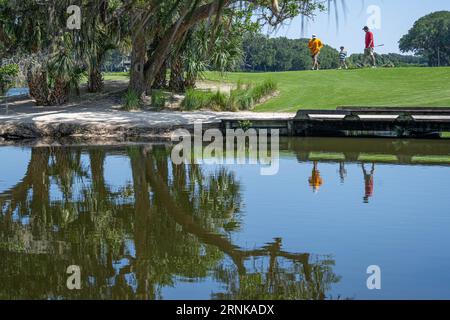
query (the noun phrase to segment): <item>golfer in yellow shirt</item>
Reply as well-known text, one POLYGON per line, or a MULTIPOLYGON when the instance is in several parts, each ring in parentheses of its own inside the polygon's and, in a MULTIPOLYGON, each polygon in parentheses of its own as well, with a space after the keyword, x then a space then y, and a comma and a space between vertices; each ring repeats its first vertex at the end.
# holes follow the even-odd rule
POLYGON ((313 61, 313 65, 312 70, 319 70, 319 60, 318 62, 319 55, 321 50, 324 46, 321 40, 316 37, 318 36, 314 35, 313 35, 311 40, 309 42, 308 46, 311 52, 312 57, 313 61))

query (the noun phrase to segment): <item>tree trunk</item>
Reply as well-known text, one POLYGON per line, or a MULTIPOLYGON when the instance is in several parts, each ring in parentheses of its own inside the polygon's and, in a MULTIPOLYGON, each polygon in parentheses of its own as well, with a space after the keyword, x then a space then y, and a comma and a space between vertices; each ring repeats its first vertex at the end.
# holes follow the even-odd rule
POLYGON ((163 89, 167 87, 167 63, 165 62, 161 68, 158 74, 157 74, 153 84, 151 87, 153 89, 163 89))
POLYGON ((218 2, 214 2, 200 6, 192 14, 188 14, 189 10, 181 14, 181 18, 170 28, 167 31, 146 64, 145 69, 145 79, 148 85, 152 86, 158 73, 162 66, 169 56, 171 47, 175 43, 193 26, 197 23, 215 14, 220 10, 231 2, 231 0, 221 0, 218 2), (221 5, 217 4, 221 1, 221 5))
POLYGON ((178 54, 172 62, 171 66, 170 81, 169 86, 170 90, 176 92, 180 93, 185 92, 185 81, 183 65, 181 56, 179 55, 178 54))
POLYGON ((146 85, 144 74, 144 67, 146 56, 146 44, 144 32, 141 31, 133 37, 132 46, 131 67, 130 74, 130 83, 129 88, 139 95, 141 98, 145 95, 146 85))
POLYGON ((98 67, 92 67, 89 73, 88 86, 88 91, 92 93, 100 92, 103 90, 104 84, 102 73, 98 67))
POLYGON ((51 91, 50 94, 49 103, 52 105, 62 105, 68 101, 69 100, 70 86, 68 83, 61 79, 57 79, 55 82, 54 87, 51 91))
POLYGON ((33 70, 33 68, 29 68, 27 72, 27 81, 29 89, 30 95, 36 102, 36 105, 40 106, 44 106, 49 104, 49 90, 47 82, 47 76, 46 72, 42 71, 43 70, 37 69, 33 70))
POLYGON ((198 78, 197 75, 195 75, 190 73, 186 76, 185 85, 185 89, 194 89, 196 84, 197 78, 198 78))

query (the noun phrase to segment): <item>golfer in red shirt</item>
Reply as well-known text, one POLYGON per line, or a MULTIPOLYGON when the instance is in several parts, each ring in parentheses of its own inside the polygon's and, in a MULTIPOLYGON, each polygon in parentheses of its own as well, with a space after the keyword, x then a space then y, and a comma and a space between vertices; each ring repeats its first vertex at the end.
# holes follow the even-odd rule
POLYGON ((369 58, 370 57, 372 64, 372 68, 376 68, 376 60, 374 52, 375 45, 374 42, 374 36, 372 32, 370 31, 369 27, 366 26, 362 29, 366 32, 365 43, 364 62, 365 63, 368 57, 369 58))

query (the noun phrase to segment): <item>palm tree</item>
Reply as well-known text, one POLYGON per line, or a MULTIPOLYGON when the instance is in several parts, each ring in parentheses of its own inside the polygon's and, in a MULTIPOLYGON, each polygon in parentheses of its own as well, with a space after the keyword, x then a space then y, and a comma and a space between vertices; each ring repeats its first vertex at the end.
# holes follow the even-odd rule
POLYGON ((71 35, 64 32, 66 24, 66 9, 71 3, 67 0, 59 1, 51 0, 46 2, 26 0, 27 1, 7 1, 0 7, 1 25, 2 29, 1 36, 3 42, 2 46, 7 56, 20 56, 27 66, 27 79, 30 89, 30 95, 35 98, 38 104, 46 105, 51 104, 60 104, 66 102, 71 87, 78 88, 77 83, 81 76, 74 54, 70 51, 74 48, 70 45, 71 35))
POLYGON ((122 7, 120 2, 115 0, 97 0, 95 1, 87 1, 83 8, 86 15, 83 27, 79 32, 80 33, 76 40, 76 46, 79 52, 81 59, 86 63, 88 71, 88 83, 87 87, 89 92, 100 92, 103 88, 104 84, 101 69, 106 53, 110 50, 119 48, 125 49, 128 44, 126 21, 125 17, 118 14, 122 7))
POLYGON ((215 29, 209 28, 206 23, 202 23, 189 32, 184 42, 179 49, 175 51, 172 57, 171 72, 171 76, 169 88, 174 91, 183 92, 187 88, 194 88, 198 78, 209 68, 223 72, 233 70, 241 60, 243 55, 241 42, 242 37, 238 30, 234 27, 230 17, 225 17, 220 21, 215 29))

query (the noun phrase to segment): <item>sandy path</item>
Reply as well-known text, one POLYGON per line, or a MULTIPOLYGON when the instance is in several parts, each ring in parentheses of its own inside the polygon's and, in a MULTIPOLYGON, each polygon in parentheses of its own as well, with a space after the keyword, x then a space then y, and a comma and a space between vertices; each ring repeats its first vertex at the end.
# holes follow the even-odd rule
POLYGON ((169 111, 154 112, 150 111, 126 111, 120 110, 120 105, 113 99, 104 99, 97 101, 92 101, 81 104, 58 107, 35 107, 30 99, 21 99, 9 104, 7 109, 3 103, 0 108, 0 137, 27 138, 49 136, 82 135, 94 135, 113 136, 130 134, 135 135, 141 133, 151 134, 156 132, 169 131, 175 128, 192 125, 197 122, 207 125, 220 123, 223 119, 239 119, 252 120, 275 119, 286 119, 294 117, 294 113, 265 113, 243 112, 224 112, 202 111, 189 112, 169 111))

